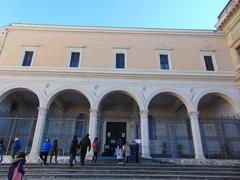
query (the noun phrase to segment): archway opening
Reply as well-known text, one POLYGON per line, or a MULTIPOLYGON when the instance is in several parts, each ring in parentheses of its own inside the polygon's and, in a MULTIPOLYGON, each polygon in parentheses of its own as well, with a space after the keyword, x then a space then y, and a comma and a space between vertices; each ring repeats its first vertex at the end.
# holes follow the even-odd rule
POLYGON ((43 141, 48 137, 51 141, 58 140, 58 147, 59 151, 58 154, 63 156, 67 156, 69 152, 70 144, 73 137, 75 134, 80 139, 87 133, 89 124, 89 114, 90 104, 88 100, 85 96, 78 92, 73 90, 67 90, 59 93, 55 95, 49 107, 46 119, 45 129, 44 130, 43 141))
POLYGON ((163 158, 190 158, 194 157, 194 151, 193 147, 191 127, 189 119, 187 115, 187 109, 184 103, 178 98, 176 96, 169 93, 161 93, 152 98, 149 104, 148 111, 149 109, 149 127, 150 149, 150 153, 152 157, 163 158))
POLYGON ((27 89, 21 89, 15 89, 10 91, 3 95, 5 97, 0 104, 0 138, 2 138, 6 147, 6 154, 10 154, 12 147, 15 138, 19 138, 20 143, 22 148, 19 150, 24 152, 29 153, 31 149, 34 133, 37 119, 39 103, 39 100, 36 94, 31 91, 27 89))
POLYGON ((201 135, 204 152, 205 157, 209 159, 240 159, 240 121, 239 117, 235 116, 234 110, 230 103, 224 99, 218 94, 214 93, 211 93, 206 95, 201 98, 198 105, 199 117, 199 122, 201 133, 201 135))
POLYGON ((118 146, 124 145, 127 141, 131 143, 136 140, 140 138, 140 128, 139 111, 139 107, 136 101, 130 96, 123 92, 116 91, 118 92, 113 92, 108 94, 104 96, 100 104, 99 109, 99 134, 101 138, 102 152, 103 156, 113 156, 115 148, 118 146))

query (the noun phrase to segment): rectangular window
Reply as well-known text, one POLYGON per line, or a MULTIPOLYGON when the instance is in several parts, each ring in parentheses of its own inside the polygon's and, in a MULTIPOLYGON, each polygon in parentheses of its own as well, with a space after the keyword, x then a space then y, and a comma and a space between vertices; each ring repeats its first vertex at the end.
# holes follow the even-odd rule
POLYGON ((116 53, 116 68, 120 69, 124 69, 125 67, 125 54, 123 53, 116 53))
POLYGON ((34 52, 32 51, 25 51, 23 60, 22 65, 23 66, 31 66, 33 55, 34 52))
POLYGON ((240 58, 240 46, 236 48, 236 50, 240 58))
POLYGON ((160 65, 161 69, 163 69, 168 70, 169 68, 169 66, 168 55, 160 55, 160 65))
POLYGON ((204 60, 207 72, 208 71, 214 71, 214 67, 213 63, 212 56, 204 56, 204 60))
POLYGON ((70 67, 79 67, 80 52, 71 52, 70 67))

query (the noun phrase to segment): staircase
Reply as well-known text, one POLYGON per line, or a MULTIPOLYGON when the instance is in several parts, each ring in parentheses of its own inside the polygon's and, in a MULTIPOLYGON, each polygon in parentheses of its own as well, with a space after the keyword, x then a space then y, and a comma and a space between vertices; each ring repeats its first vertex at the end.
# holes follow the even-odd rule
MULTIPOLYGON (((171 164, 149 163, 150 162, 135 164, 126 164, 120 165, 113 162, 109 162, 105 163, 101 162, 94 164, 87 162, 85 167, 80 166, 82 165, 76 164, 70 168, 69 164, 49 164, 45 166, 38 164, 26 164, 25 167, 26 173, 24 179, 28 180, 29 179, 70 179, 108 179, 165 179, 204 180, 240 180, 240 166, 233 166, 195 165, 175 165, 171 164)), ((7 173, 9 164, 0 164, 0 179, 7 179, 7 173)))

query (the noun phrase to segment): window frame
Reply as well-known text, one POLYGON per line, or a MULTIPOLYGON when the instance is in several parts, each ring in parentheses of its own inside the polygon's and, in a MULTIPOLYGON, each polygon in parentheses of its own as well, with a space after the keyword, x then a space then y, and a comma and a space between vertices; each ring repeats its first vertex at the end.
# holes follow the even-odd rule
POLYGON ((205 52, 201 52, 201 58, 203 69, 204 71, 211 72, 218 71, 218 67, 216 61, 215 53, 213 52, 209 52, 203 51, 205 52), (212 57, 212 61, 214 69, 213 71, 207 70, 206 63, 205 65, 205 60, 204 56, 211 56, 212 57))
POLYGON ((114 69, 120 70, 124 70, 128 69, 127 64, 128 66, 128 48, 121 48, 121 49, 119 48, 115 49, 114 47, 113 55, 114 69), (117 68, 117 63, 116 54, 124 54, 124 68, 117 68))
POLYGON ((172 63, 171 50, 157 49, 157 61, 159 69, 160 70, 166 71, 173 70, 172 65, 172 63), (169 69, 162 69, 161 66, 161 62, 160 55, 167 55, 168 59, 168 63, 169 69))
POLYGON ((83 48, 68 48, 68 64, 67 65, 69 69, 77 69, 82 67, 82 58, 83 54, 82 56, 83 52, 83 48), (72 53, 75 53, 73 52, 80 53, 79 60, 79 66, 77 67, 70 67, 71 61, 72 53))
POLYGON ((23 47, 22 50, 20 63, 20 67, 25 68, 32 67, 35 60, 36 53, 37 51, 37 47, 23 47), (33 53, 33 54, 30 66, 23 66, 24 58, 27 51, 32 51, 33 53))

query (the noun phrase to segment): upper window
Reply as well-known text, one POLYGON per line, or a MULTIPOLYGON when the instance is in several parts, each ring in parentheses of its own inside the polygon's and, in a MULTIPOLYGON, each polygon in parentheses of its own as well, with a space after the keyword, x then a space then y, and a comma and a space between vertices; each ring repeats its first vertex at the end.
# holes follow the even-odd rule
POLYGON ((123 53, 116 53, 116 68, 123 69, 125 68, 125 54, 123 53))
POLYGON ((127 47, 125 50, 125 48, 123 49, 114 49, 114 60, 115 68, 118 69, 126 69, 127 67, 127 47))
POLYGON ((171 54, 171 50, 162 49, 158 49, 160 50, 157 50, 157 58, 159 66, 160 69, 163 70, 170 70, 172 69, 171 54))
POLYGON ((82 49, 83 48, 69 48, 68 51, 69 49, 68 60, 68 67, 73 68, 79 68, 81 66, 82 52, 83 54, 82 49))
POLYGON ((204 56, 204 60, 207 72, 208 71, 214 71, 214 67, 213 63, 212 56, 204 56))
POLYGON ((169 68, 169 66, 168 55, 165 55, 161 54, 160 57, 160 65, 161 69, 163 69, 168 70, 169 68))
POLYGON ((209 71, 218 71, 217 65, 214 52, 213 52, 203 51, 205 52, 201 52, 202 65, 203 65, 204 70, 209 71))
POLYGON ((70 67, 79 67, 80 53, 81 52, 72 52, 71 55, 70 63, 70 67))
POLYGON ((33 57, 34 51, 25 51, 22 63, 22 66, 31 66, 33 57))
POLYGON ((237 52, 240 58, 240 47, 239 45, 236 49, 237 52))
POLYGON ((32 66, 33 63, 36 55, 37 49, 40 46, 38 45, 23 45, 22 49, 22 53, 19 65, 23 67, 28 67, 32 66))

